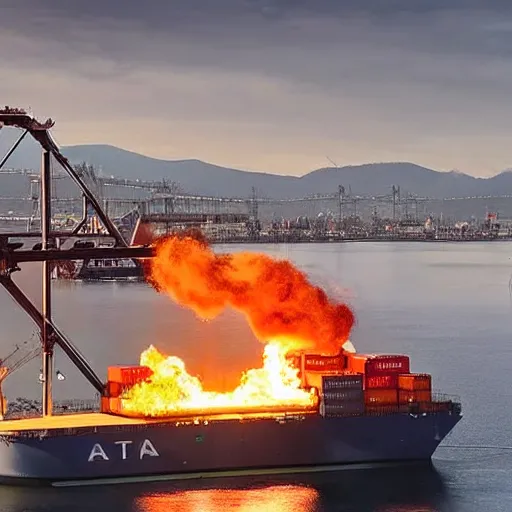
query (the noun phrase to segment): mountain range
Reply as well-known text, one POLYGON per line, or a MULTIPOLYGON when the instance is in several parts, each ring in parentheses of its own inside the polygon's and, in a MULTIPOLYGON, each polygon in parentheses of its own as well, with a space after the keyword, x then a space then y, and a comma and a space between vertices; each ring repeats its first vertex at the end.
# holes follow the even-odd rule
MULTIPOLYGON (((361 165, 318 169, 299 177, 279 175, 261 172, 251 172, 223 167, 197 160, 166 161, 145 156, 109 145, 79 145, 62 147, 62 152, 74 163, 86 162, 94 166, 104 175, 130 179, 157 180, 164 179, 177 182, 184 192, 227 197, 249 197, 254 186, 259 197, 276 198, 286 198, 303 197, 315 194, 335 193, 342 184, 346 190, 358 195, 381 195, 390 194, 392 185, 399 185, 403 194, 408 193, 435 198, 441 198, 490 195, 505 195, 512 192, 512 172, 505 171, 491 178, 476 178, 460 172, 440 172, 411 163, 404 162, 388 163, 373 163, 361 165)), ((8 161, 7 167, 39 169, 41 160, 41 150, 35 142, 26 140, 8 161)), ((0 137, 0 152, 5 154, 14 139, 10 137, 0 137)), ((2 195, 8 191, 3 187, 2 195)))

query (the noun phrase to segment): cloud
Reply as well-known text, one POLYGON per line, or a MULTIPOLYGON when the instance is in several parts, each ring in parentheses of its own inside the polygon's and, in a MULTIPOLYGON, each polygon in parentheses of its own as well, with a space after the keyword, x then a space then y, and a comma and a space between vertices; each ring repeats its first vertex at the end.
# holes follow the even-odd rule
POLYGON ((325 153, 343 164, 381 160, 408 160, 445 169, 454 167, 482 174, 510 166, 506 136, 512 111, 508 98, 512 80, 512 25, 505 22, 512 6, 503 0, 408 0, 232 0, 132 1, 117 2, 46 0, 4 1, 0 23, 0 67, 12 71, 10 80, 0 85, 0 95, 56 118, 63 142, 109 142, 163 157, 199 157, 222 164, 296 173, 324 163, 325 153))
MULTIPOLYGON (((179 47, 186 45, 193 48, 207 44, 210 50, 250 50, 254 53, 268 48, 320 49, 325 46, 344 45, 368 46, 375 50, 390 48, 401 48, 447 54, 509 55, 511 32, 502 22, 504 14, 512 12, 512 4, 503 0, 452 0, 448 1, 404 0, 388 1, 374 0, 219 0, 212 2, 205 0, 141 1, 127 0, 122 2, 46 0, 13 0, 3 8, 0 26, 3 32, 19 34, 46 41, 65 43, 61 51, 91 53, 118 58, 150 57, 150 62, 167 62, 180 59, 179 47)), ((192 64, 201 62, 195 57, 192 64)), ((210 57, 207 51, 203 61, 210 57)))

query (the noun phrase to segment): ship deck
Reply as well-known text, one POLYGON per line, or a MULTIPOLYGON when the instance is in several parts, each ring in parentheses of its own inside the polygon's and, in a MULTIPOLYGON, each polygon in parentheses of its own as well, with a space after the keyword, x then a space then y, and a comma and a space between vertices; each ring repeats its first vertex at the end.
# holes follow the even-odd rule
MULTIPOLYGON (((94 413, 88 413, 62 414, 44 417, 37 417, 31 418, 0 421, 0 435, 14 432, 29 431, 39 431, 65 429, 73 429, 99 427, 119 426, 148 425, 156 423, 169 423, 198 420, 203 421, 220 421, 256 419, 266 419, 282 417, 284 414, 272 413, 232 414, 226 414, 195 416, 164 417, 155 419, 151 418, 133 418, 103 413, 94 413)), ((304 411, 300 414, 312 414, 313 411, 304 411)))
POLYGON ((102 426, 111 426, 136 425, 151 422, 143 419, 130 418, 101 413, 83 413, 77 414, 56 415, 44 417, 39 417, 0 421, 0 433, 5 433, 15 431, 60 429, 102 426))

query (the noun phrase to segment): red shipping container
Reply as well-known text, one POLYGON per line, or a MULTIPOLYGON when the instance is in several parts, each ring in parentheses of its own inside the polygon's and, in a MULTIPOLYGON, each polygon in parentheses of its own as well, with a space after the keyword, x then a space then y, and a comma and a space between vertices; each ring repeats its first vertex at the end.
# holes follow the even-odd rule
POLYGON ((298 352, 290 352, 286 355, 286 359, 290 362, 292 366, 301 369, 303 368, 308 371, 341 371, 346 369, 346 358, 343 353, 333 355, 313 354, 300 351, 298 352))
POLYGON ((365 403, 368 405, 398 405, 398 391, 395 389, 371 389, 365 391, 365 403))
POLYGON ((103 413, 109 413, 110 411, 109 401, 109 397, 102 396, 101 398, 100 407, 100 412, 103 413))
POLYGON ((393 373, 404 374, 410 372, 410 361, 408 356, 402 355, 351 354, 348 354, 348 366, 350 370, 359 373, 363 373, 368 376, 380 375, 393 373))
POLYGON ((107 374, 107 380, 110 382, 114 382, 125 385, 132 386, 149 378, 153 373, 151 369, 145 366, 109 366, 107 374))
POLYGON ((432 394, 430 390, 421 390, 415 391, 403 390, 399 390, 399 404, 416 403, 428 403, 432 402, 432 394))
POLYGON ((126 386, 122 384, 121 383, 108 381, 107 384, 107 393, 108 397, 117 397, 121 395, 127 386, 126 386))
POLYGON ((426 390, 428 391, 432 389, 432 382, 431 375, 427 374, 407 374, 403 375, 398 375, 398 385, 399 389, 412 391, 417 390, 426 390))
POLYGON ((332 372, 340 371, 344 369, 344 357, 341 355, 336 356, 332 356, 312 355, 309 354, 305 355, 304 366, 305 371, 309 371, 332 372))
POLYGON ((365 389, 382 389, 380 388, 397 389, 398 387, 398 374, 392 374, 388 375, 366 376, 365 379, 365 389))

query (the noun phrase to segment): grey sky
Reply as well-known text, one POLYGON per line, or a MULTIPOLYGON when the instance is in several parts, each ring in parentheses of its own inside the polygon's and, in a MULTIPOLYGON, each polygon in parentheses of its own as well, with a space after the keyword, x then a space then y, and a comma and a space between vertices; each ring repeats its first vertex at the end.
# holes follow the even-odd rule
POLYGON ((328 165, 326 154, 340 164, 406 160, 439 169, 458 169, 477 175, 490 175, 510 166, 512 59, 512 3, 502 0, 191 0, 156 1, 2 0, 0 8, 0 65, 3 72, 0 103, 32 107, 39 117, 52 116, 58 122, 54 133, 61 144, 104 142, 163 158, 199 158, 223 165, 299 175, 313 168, 328 165))

